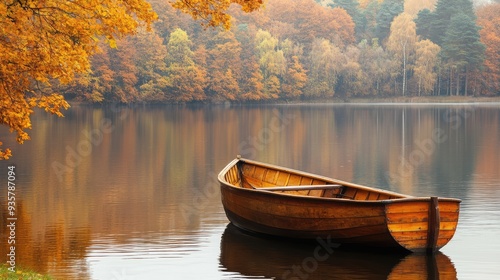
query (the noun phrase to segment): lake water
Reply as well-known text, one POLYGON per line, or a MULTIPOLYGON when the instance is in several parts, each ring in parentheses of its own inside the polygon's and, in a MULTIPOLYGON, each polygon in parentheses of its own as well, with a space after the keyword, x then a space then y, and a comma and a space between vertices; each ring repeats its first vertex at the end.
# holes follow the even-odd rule
POLYGON ((37 111, 33 118, 32 140, 18 146, 5 129, 0 130, 0 139, 13 148, 14 158, 0 162, 1 237, 0 260, 7 262, 9 228, 4 225, 8 222, 7 199, 8 166, 15 165, 16 201, 16 264, 53 275, 57 279, 389 279, 499 279, 500 272, 500 104, 415 104, 354 104, 322 105, 224 106, 199 107, 173 106, 93 107, 75 106, 65 113, 66 118, 56 118, 37 111), (229 226, 221 205, 216 174, 238 154, 253 159, 366 185, 419 196, 444 196, 462 199, 459 226, 453 239, 434 257, 377 252, 354 252, 335 250, 323 261, 310 261, 317 245, 250 236, 229 226))

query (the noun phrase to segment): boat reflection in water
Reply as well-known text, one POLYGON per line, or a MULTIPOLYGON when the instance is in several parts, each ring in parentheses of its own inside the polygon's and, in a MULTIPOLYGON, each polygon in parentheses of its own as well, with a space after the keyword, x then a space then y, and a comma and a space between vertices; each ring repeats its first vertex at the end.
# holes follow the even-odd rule
POLYGON ((222 234, 220 261, 222 267, 228 271, 235 272, 252 277, 267 277, 277 279, 457 279, 457 274, 454 265, 448 257, 440 252, 433 254, 420 254, 395 251, 385 253, 380 251, 372 252, 336 248, 326 240, 311 242, 305 242, 301 240, 285 239, 250 234, 241 230, 230 223, 222 234))

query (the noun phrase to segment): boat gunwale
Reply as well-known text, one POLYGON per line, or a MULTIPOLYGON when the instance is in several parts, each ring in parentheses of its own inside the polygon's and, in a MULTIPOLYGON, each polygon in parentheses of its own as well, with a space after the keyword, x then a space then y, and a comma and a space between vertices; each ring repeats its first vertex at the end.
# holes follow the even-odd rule
MULTIPOLYGON (((420 196, 413 196, 377 188, 370 187, 335 179, 324 176, 275 165, 265 163, 238 157, 229 163, 218 175, 219 182, 230 188, 240 191, 247 192, 255 192, 267 195, 294 197, 302 199, 306 199, 324 201, 332 201, 348 203, 361 203, 380 204, 401 203, 413 201, 428 201, 433 196, 428 196, 424 197, 420 196), (241 162, 248 163, 250 164, 272 169, 310 177, 315 179, 322 180, 329 183, 338 184, 363 190, 373 192, 373 191, 389 195, 398 196, 402 196, 404 197, 380 200, 360 200, 331 197, 321 197, 297 194, 289 194, 281 192, 272 192, 267 190, 251 189, 239 187, 227 182, 224 176, 231 168, 241 162)), ((442 197, 438 197, 440 202, 452 202, 461 203, 461 199, 442 197)))

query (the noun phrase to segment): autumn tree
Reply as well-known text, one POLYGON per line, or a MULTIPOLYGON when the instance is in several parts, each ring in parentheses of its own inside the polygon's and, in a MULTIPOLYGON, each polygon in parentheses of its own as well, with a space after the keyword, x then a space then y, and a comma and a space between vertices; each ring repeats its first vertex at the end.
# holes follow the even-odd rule
POLYGON ((75 82, 81 85, 85 85, 85 82, 82 83, 82 78, 84 82, 87 78, 90 81, 85 89, 82 90, 82 94, 89 102, 101 102, 107 97, 113 96, 115 74, 111 67, 111 63, 109 54, 110 48, 102 46, 100 52, 92 57, 91 61, 92 67, 90 73, 82 73, 80 78, 76 78, 75 82))
POLYGON ((480 77, 483 94, 488 95, 500 95, 500 3, 488 5, 479 9, 478 14, 478 25, 482 27, 480 31, 481 41, 486 47, 485 51, 484 68, 481 72, 480 77))
POLYGON ((51 89, 57 92, 62 92, 66 98, 91 102, 97 102, 110 101, 127 103, 141 101, 164 101, 163 93, 165 89, 166 76, 166 66, 165 62, 166 48, 162 39, 156 34, 155 29, 148 31, 144 28, 139 28, 134 36, 125 37, 116 41, 116 47, 113 48, 105 44, 100 44, 100 51, 91 57, 91 68, 89 72, 76 75, 74 80, 65 86, 53 83, 51 89))
POLYGON ((263 91, 264 87, 263 82, 263 76, 259 66, 255 51, 255 36, 256 32, 254 27, 251 27, 247 24, 240 24, 236 30, 235 29, 237 40, 242 44, 241 55, 242 64, 241 71, 241 75, 239 83, 240 87, 240 100, 249 100, 253 101, 262 99, 264 96, 263 91))
MULTIPOLYGON (((135 69, 135 73, 137 81, 135 85, 137 93, 136 97, 138 101, 160 101, 164 100, 164 92, 166 89, 167 84, 166 71, 167 71, 166 60, 167 51, 166 47, 163 43, 163 39, 153 30, 149 32, 143 29, 139 29, 136 35, 126 39, 130 44, 134 46, 135 56, 133 57, 135 69)), ((126 55, 130 56, 133 54, 125 54, 126 55)), ((119 49, 123 48, 118 46, 119 49)))
POLYGON ((357 32, 361 32, 360 34, 356 34, 360 41, 364 39, 369 41, 376 36, 377 24, 377 17, 380 6, 378 1, 374 0, 369 0, 371 1, 367 1, 366 6, 361 5, 362 1, 360 1, 360 7, 362 7, 361 12, 361 16, 363 20, 363 28, 361 29, 357 26, 356 28, 357 32))
POLYGON ((111 63, 109 53, 110 48, 101 42, 100 46, 101 50, 98 54, 94 54, 91 58, 91 68, 89 72, 76 74, 73 80, 67 84, 58 83, 57 80, 52 81, 50 88, 51 92, 59 92, 64 94, 65 99, 75 100, 93 103, 101 102, 113 95, 114 83, 114 72, 111 68, 111 63))
POLYGON ((218 71, 211 74, 209 85, 209 91, 212 95, 209 97, 211 102, 218 102, 222 101, 227 100, 233 101, 237 99, 238 94, 240 90, 239 85, 236 78, 235 78, 231 69, 228 69, 224 72, 220 72, 218 71))
POLYGON ((207 84, 207 90, 210 100, 236 100, 239 94, 239 86, 238 81, 241 74, 241 44, 237 41, 233 32, 230 30, 217 32, 208 43, 209 48, 206 66, 208 79, 207 84))
POLYGON ((151 4, 154 10, 158 16, 158 20, 154 22, 153 26, 156 33, 162 38, 167 38, 177 27, 186 31, 190 34, 195 25, 199 25, 198 23, 194 22, 191 16, 185 13, 180 13, 178 9, 174 8, 172 5, 172 1, 158 0, 147 0, 151 4))
POLYGON ((389 37, 387 41, 387 50, 394 54, 394 57, 401 62, 402 70, 401 74, 402 78, 402 95, 405 96, 407 89, 407 82, 408 64, 410 57, 415 51, 415 44, 417 40, 416 31, 416 26, 410 15, 405 13, 402 13, 395 18, 391 25, 390 33, 389 37))
POLYGON ((350 15, 344 9, 338 8, 327 8, 317 4, 314 0, 297 0, 293 1, 283 0, 273 0, 265 4, 272 20, 268 23, 271 27, 279 22, 284 24, 288 28, 279 39, 290 39, 295 42, 308 42, 305 48, 306 52, 310 51, 310 43, 316 38, 325 38, 340 46, 344 46, 355 41, 355 25, 350 15))
POLYGON ((168 41, 166 61, 167 65, 168 86, 167 87, 168 95, 167 100, 184 102, 189 101, 199 101, 207 99, 204 91, 206 83, 206 72, 198 66, 194 61, 194 53, 191 49, 192 43, 185 31, 181 29, 176 29, 170 36, 168 41))
POLYGON ((359 63, 362 69, 362 76, 361 82, 365 85, 363 89, 360 90, 359 94, 368 95, 376 95, 382 93, 382 84, 389 79, 386 70, 388 67, 388 62, 387 54, 383 48, 378 44, 378 40, 373 39, 370 45, 367 40, 362 40, 358 45, 359 51, 360 49, 359 63))
POLYGON ((335 31, 332 42, 341 47, 344 47, 350 44, 355 43, 355 23, 352 17, 348 14, 346 10, 337 7, 332 9, 331 13, 335 19, 331 21, 332 27, 326 27, 331 28, 335 31))
POLYGON ((344 56, 343 58, 340 48, 332 44, 329 40, 323 39, 316 39, 312 44, 312 48, 308 58, 308 68, 307 95, 313 97, 330 97, 334 96, 339 72, 343 63, 344 56))
MULTIPOLYGON (((90 68, 89 57, 98 50, 98 41, 102 38, 112 46, 115 46, 115 39, 123 35, 134 33, 138 25, 143 21, 148 28, 156 17, 149 3, 141 0, 103 1, 92 1, 80 0, 72 1, 52 0, 50 1, 14 1, 10 3, 4 2, 0 3, 0 24, 2 28, 0 32, 1 49, 0 54, 0 80, 2 84, 0 88, 0 123, 8 126, 12 132, 16 132, 19 144, 30 138, 25 130, 31 128, 30 118, 34 107, 40 107, 51 113, 62 116, 61 110, 69 107, 63 96, 56 93, 47 94, 41 90, 51 83, 69 84, 77 74, 87 72, 90 68)), ((177 7, 197 17, 205 18, 210 25, 222 24, 228 27, 230 18, 225 12, 231 3, 241 4, 245 11, 255 10, 262 4, 260 0, 252 1, 229 1, 222 3, 210 0, 204 1, 179 0, 177 7)), ((11 155, 10 149, 0 150, 0 158, 5 159, 11 155)))
MULTIPOLYGON (((114 48, 116 39, 124 35, 133 34, 141 23, 149 28, 157 16, 152 9, 150 4, 143 0, 103 0, 99 1, 77 0, 73 1, 53 0, 36 0, 32 1, 13 1, 0 3, 0 49, 0 84, 0 123, 9 127, 11 132, 16 132, 19 144, 30 138, 26 132, 31 126, 30 118, 34 107, 40 107, 51 113, 62 116, 61 110, 70 107, 61 94, 41 91, 52 83, 69 84, 77 74, 87 72, 90 68, 89 58, 98 51, 99 41, 104 40, 114 48)), ((230 17, 227 12, 231 4, 239 4, 244 12, 254 11, 262 5, 262 0, 230 0, 226 1, 208 0, 178 0, 173 5, 195 18, 204 20, 204 24, 211 26, 222 25, 227 28, 230 26, 230 17)), ((9 149, 0 149, 0 159, 6 159, 12 154, 9 149)))
POLYGON ((437 0, 405 0, 404 5, 404 12, 413 16, 417 16, 418 12, 424 9, 433 10, 436 4, 437 0))
POLYGON ((241 97, 244 100, 260 100, 264 98, 264 91, 263 76, 258 63, 255 59, 251 59, 245 64, 249 67, 246 67, 244 72, 248 74, 246 81, 241 85, 243 85, 241 97))
POLYGON ((337 56, 342 58, 339 67, 338 80, 336 87, 336 93, 343 97, 350 97, 357 94, 364 89, 365 85, 363 82, 363 75, 362 68, 359 62, 361 53, 359 48, 355 46, 348 46, 343 54, 337 53, 337 56))
POLYGON ((359 8, 359 4, 358 0, 334 0, 333 2, 329 4, 330 7, 335 8, 340 8, 345 10, 350 16, 355 25, 355 31, 356 35, 360 36, 365 28, 366 24, 366 19, 361 12, 359 8))
POLYGON ((346 10, 349 15, 353 18, 356 24, 357 23, 358 23, 355 19, 358 18, 359 10, 358 11, 359 4, 358 0, 334 0, 327 6, 329 6, 333 8, 337 7, 346 10))
POLYGON ((302 95, 307 79, 307 72, 304 67, 300 60, 303 54, 303 50, 302 46, 295 44, 292 40, 286 39, 279 43, 279 48, 283 51, 284 57, 286 61, 286 70, 282 77, 282 81, 281 96, 286 99, 296 99, 302 95))
POLYGON ((278 98, 281 87, 281 80, 286 71, 287 64, 285 59, 283 50, 278 48, 278 39, 274 37, 267 31, 259 30, 256 35, 255 42, 256 53, 261 71, 263 76, 264 92, 267 98, 274 99, 278 98))
MULTIPOLYGON (((100 53, 93 55, 91 61, 92 65, 88 73, 83 73, 76 76, 66 89, 61 91, 65 93, 65 97, 69 97, 76 92, 80 95, 76 99, 84 98, 89 102, 102 102, 103 100, 121 102, 127 103, 139 100, 139 93, 136 87, 139 81, 138 74, 138 70, 136 64, 139 60, 139 56, 136 51, 136 45, 127 38, 123 38, 116 41, 117 47, 111 48, 102 43, 100 53)), ((53 86, 52 89, 58 89, 53 86)))
POLYGON ((173 7, 191 15, 195 19, 203 20, 203 25, 208 26, 217 26, 221 25, 227 29, 231 26, 231 17, 227 12, 231 4, 237 4, 241 6, 241 10, 245 12, 251 12, 259 8, 263 4, 263 0, 227 0, 223 1, 213 0, 207 0, 203 1, 197 0, 177 0, 173 5, 173 7))
POLYGON ((110 50, 111 64, 113 65, 113 69, 115 73, 115 87, 113 93, 113 98, 112 100, 125 103, 137 101, 139 92, 136 87, 138 81, 137 72, 137 68, 135 64, 137 54, 136 53, 135 45, 126 39, 119 40, 120 48, 114 48, 110 50))
POLYGON ((286 98, 290 98, 295 99, 303 94, 303 90, 306 84, 307 80, 307 76, 306 71, 303 67, 299 60, 299 56, 293 55, 288 63, 287 71, 284 78, 282 88, 282 96, 286 98))
POLYGON ((437 78, 436 68, 438 63, 439 58, 438 55, 440 51, 440 47, 431 41, 427 39, 416 42, 416 59, 413 71, 414 71, 414 78, 417 79, 417 84, 418 88, 417 92, 419 96, 423 93, 426 94, 431 92, 434 88, 437 78))
MULTIPOLYGON (((111 45, 119 34, 132 34, 142 20, 148 27, 155 18, 155 14, 148 3, 141 1, 113 1, 105 0, 97 2, 91 2, 83 0, 70 1, 54 0, 51 1, 23 1, 1 2, 0 7, 0 49, 0 84, 0 123, 8 126, 11 132, 16 132, 19 144, 30 138, 25 130, 31 128, 30 116, 33 112, 33 107, 40 107, 51 113, 62 116, 61 110, 69 107, 63 96, 55 93, 47 95, 37 89, 37 84, 49 84, 53 78, 62 83, 69 83, 77 73, 86 72, 90 67, 88 56, 97 51, 97 38, 104 37, 111 45)), ((0 150, 0 158, 8 158, 11 154, 10 149, 0 150)))

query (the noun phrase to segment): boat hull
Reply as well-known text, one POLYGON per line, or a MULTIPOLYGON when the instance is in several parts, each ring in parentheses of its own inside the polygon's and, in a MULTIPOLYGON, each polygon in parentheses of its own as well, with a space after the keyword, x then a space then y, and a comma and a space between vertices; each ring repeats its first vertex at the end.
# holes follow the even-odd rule
MULTIPOLYGON (((414 252, 435 251, 448 243, 456 230, 460 200, 443 198, 420 198, 407 196, 348 183, 333 179, 247 160, 239 159, 229 164, 219 175, 222 203, 228 218, 234 225, 245 230, 265 234, 290 238, 313 239, 322 238, 336 243, 388 248, 403 248, 414 252), (307 193, 297 191, 281 192, 262 191, 257 188, 273 186, 272 182, 263 183, 259 186, 245 187, 246 179, 257 185, 259 177, 263 181, 276 181, 274 186, 283 186, 298 185, 295 181, 284 184, 276 179, 267 180, 265 175, 260 176, 255 170, 266 170, 266 174, 272 170, 282 174, 289 173, 285 177, 301 176, 301 182, 314 183, 311 185, 326 184, 338 184, 350 190, 356 189, 356 195, 349 197, 338 197, 339 194, 327 195, 327 189, 321 192, 307 193), (357 193, 362 193, 363 200, 356 197, 357 193), (373 198, 378 191, 380 200, 373 198)), ((274 174, 274 178, 281 176, 274 174)))

